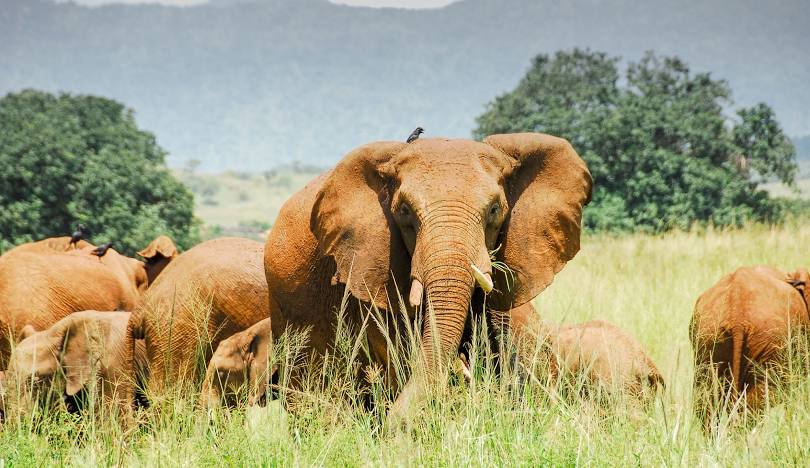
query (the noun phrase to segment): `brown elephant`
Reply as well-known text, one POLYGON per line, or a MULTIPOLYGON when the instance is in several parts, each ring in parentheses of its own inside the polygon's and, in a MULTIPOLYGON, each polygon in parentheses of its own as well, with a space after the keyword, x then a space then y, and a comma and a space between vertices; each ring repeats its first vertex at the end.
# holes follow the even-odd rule
POLYGON ((540 370, 547 370, 556 386, 564 379, 575 382, 575 386, 582 384, 581 390, 586 391, 597 389, 613 395, 623 394, 647 402, 653 394, 650 390, 666 384, 657 367, 635 338, 620 328, 600 320, 591 321, 580 324, 559 326, 542 320, 532 305, 528 303, 511 311, 509 326, 517 342, 519 363, 533 375, 540 370))
MULTIPOLYGON (((456 357, 470 309, 483 312, 484 295, 476 292, 476 284, 487 294, 486 304, 494 310, 508 310, 531 300, 551 283, 556 273, 579 251, 581 211, 590 200, 592 181, 586 165, 566 140, 539 133, 492 135, 481 142, 449 139, 420 139, 411 143, 373 142, 350 152, 336 167, 310 183, 285 203, 267 240, 264 267, 278 313, 273 315, 273 332, 276 337, 287 329, 310 329, 309 349, 322 356, 335 341, 335 312, 347 288, 353 297, 388 314, 388 325, 367 327, 370 360, 384 368, 390 384, 396 391, 387 343, 397 341, 394 323, 399 315, 399 291, 407 299, 407 313, 411 320, 422 303, 430 304, 421 334, 421 351, 427 372, 412 375, 399 394, 392 413, 395 418, 406 414, 413 401, 424 398, 427 382, 435 378, 437 369, 456 357), (496 250, 496 258, 512 270, 513 276, 493 270, 489 253, 496 250)), ((346 319, 358 325, 364 321, 358 301, 350 301, 346 319)))
MULTIPOLYGON (((169 247, 176 252, 170 239, 162 237, 157 239, 161 246, 145 256, 146 263, 122 255, 111 248, 102 258, 91 255, 94 246, 81 240, 75 249, 69 246, 70 237, 62 237, 21 245, 0 256, 0 369, 4 368, 9 355, 11 340, 17 339, 22 329, 27 323, 40 330, 45 329, 72 312, 87 310, 133 310, 149 283, 149 277, 156 277, 155 267, 150 262, 169 247)), ((162 268, 160 260, 156 265, 162 268)))
MULTIPOLYGON (((22 339, 14 348, 5 377, 5 411, 16 410, 27 414, 38 403, 64 401, 69 408, 80 404, 78 392, 91 391, 96 403, 116 404, 120 415, 127 417, 133 404, 129 390, 132 386, 132 382, 143 377, 139 372, 145 359, 145 347, 138 346, 132 368, 125 345, 125 336, 130 312, 82 311, 68 315, 45 330, 37 331, 30 325, 25 326, 21 335, 22 339)), ((90 395, 84 393, 83 397, 89 401, 90 395)))
POLYGON ((220 342, 208 365, 200 399, 201 405, 210 408, 218 406, 223 403, 233 407, 241 396, 246 395, 248 404, 254 405, 268 399, 268 387, 276 368, 269 361, 272 343, 271 317, 268 317, 220 342))
POLYGON ((193 382, 203 373, 212 354, 222 340, 247 328, 270 315, 269 297, 262 258, 263 245, 255 241, 238 238, 222 238, 204 242, 183 253, 168 265, 145 295, 130 321, 130 338, 145 340, 148 359, 148 397, 153 398, 162 394, 166 387, 182 381, 193 382))
POLYGON ((700 296, 696 303, 690 326, 690 337, 695 359, 695 408, 698 416, 708 422, 718 409, 718 405, 727 406, 743 394, 747 408, 756 412, 764 406, 768 384, 766 372, 770 373, 770 378, 778 377, 778 367, 784 363, 784 351, 790 336, 800 336, 810 323, 808 308, 808 271, 802 268, 790 275, 771 267, 758 266, 741 268, 725 276, 700 296), (707 391, 718 381, 723 395, 717 399, 707 391), (731 397, 731 402, 722 402, 726 397, 731 397))

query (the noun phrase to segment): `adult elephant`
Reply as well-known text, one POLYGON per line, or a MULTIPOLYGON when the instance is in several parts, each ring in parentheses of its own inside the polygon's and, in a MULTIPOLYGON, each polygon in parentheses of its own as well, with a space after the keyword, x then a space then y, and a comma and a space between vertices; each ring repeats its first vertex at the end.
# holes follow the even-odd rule
POLYGON ((784 351, 790 336, 796 336, 810 325, 810 313, 808 309, 808 272, 803 268, 789 275, 770 266, 742 267, 723 277, 697 299, 690 326, 690 336, 695 358, 695 411, 708 424, 726 395, 733 399, 743 396, 748 409, 759 411, 765 403, 767 383, 765 371, 777 369, 784 361, 784 351), (718 382, 723 396, 711 395, 712 382, 718 382))
MULTIPOLYGON (((532 299, 552 282, 554 275, 579 251, 581 212, 590 199, 592 180, 585 163, 566 140, 541 133, 492 135, 482 142, 447 139, 419 139, 412 143, 384 142, 370 143, 349 153, 334 169, 310 183, 283 205, 265 248, 265 271, 278 312, 273 315, 272 329, 276 337, 288 327, 310 330, 309 345, 314 352, 324 354, 335 341, 335 308, 340 306, 345 287, 358 300, 397 316, 397 286, 407 298, 410 318, 425 299, 432 305, 421 334, 421 350, 428 372, 411 376, 397 398, 392 415, 405 416, 413 402, 423 398, 427 381, 458 352, 470 305, 477 311, 483 310, 483 294, 474 294, 476 283, 489 294, 487 306, 505 312, 532 299), (496 258, 512 268, 513 276, 493 271, 489 252, 497 249, 496 258)), ((384 330, 374 326, 367 327, 370 359, 388 369, 389 383, 396 388, 387 349, 395 327, 384 330)), ((361 307, 352 300, 346 318, 362 324, 361 307)))
POLYGON ((171 241, 160 241, 162 246, 154 255, 145 257, 146 263, 121 255, 112 248, 101 258, 92 255, 93 245, 82 241, 73 249, 69 237, 61 237, 20 245, 0 257, 0 369, 4 369, 10 352, 10 343, 17 338, 23 327, 30 325, 37 329, 46 329, 62 318, 74 312, 86 310, 134 310, 141 295, 148 288, 150 275, 155 276, 151 262, 158 253, 169 260, 177 253, 171 241))
POLYGON ((147 392, 151 399, 163 394, 168 385, 180 382, 193 382, 204 372, 212 354, 222 340, 247 328, 270 315, 269 296, 264 272, 262 244, 252 240, 237 238, 219 238, 202 243, 185 252, 168 265, 145 295, 142 302, 130 319, 128 335, 130 339, 141 339, 145 341, 148 367, 147 392))

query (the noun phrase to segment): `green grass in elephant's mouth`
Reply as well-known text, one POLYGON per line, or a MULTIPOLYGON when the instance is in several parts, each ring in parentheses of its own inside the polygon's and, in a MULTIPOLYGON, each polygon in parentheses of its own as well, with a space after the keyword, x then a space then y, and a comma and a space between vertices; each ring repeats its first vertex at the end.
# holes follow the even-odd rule
MULTIPOLYGON (((0 465, 222 465, 352 465, 752 465, 803 464, 810 450, 810 384, 803 355, 791 360, 786 376, 797 381, 760 420, 738 425, 723 421, 716 434, 706 437, 692 412, 692 362, 687 330, 695 298, 723 274, 741 265, 768 263, 786 269, 809 264, 804 248, 810 240, 810 226, 791 225, 780 228, 750 226, 743 230, 583 238, 582 250, 534 304, 543 318, 557 322, 576 323, 598 318, 618 324, 640 340, 660 369, 668 384, 649 407, 639 407, 619 397, 605 401, 580 397, 578 383, 556 392, 549 389, 546 381, 525 379, 506 360, 503 369, 495 369, 493 353, 509 353, 508 349, 494 350, 482 344, 486 326, 479 321, 474 322, 469 359, 473 380, 469 383, 448 370, 447 385, 442 381, 412 421, 408 432, 383 431, 382 422, 390 399, 381 368, 358 368, 354 358, 368 352, 367 343, 352 338, 357 330, 341 326, 337 347, 323 362, 312 363, 301 355, 301 336, 293 334, 275 343, 271 357, 281 365, 280 387, 296 410, 288 413, 275 401, 262 408, 238 408, 208 412, 197 407, 198 387, 194 382, 161 403, 138 414, 139 425, 129 431, 121 428, 112 417, 51 411, 42 417, 10 421, 0 432, 0 465), (302 378, 303 390, 285 394, 291 378, 302 378), (356 375, 361 374, 364 385, 358 385, 356 375), (294 369, 307 371, 294 377, 294 369)), ((392 367, 396 378, 403 380, 419 334, 414 327, 405 327, 402 343, 393 343, 392 367)), ((359 328, 386 325, 384 317, 371 311, 359 328)))

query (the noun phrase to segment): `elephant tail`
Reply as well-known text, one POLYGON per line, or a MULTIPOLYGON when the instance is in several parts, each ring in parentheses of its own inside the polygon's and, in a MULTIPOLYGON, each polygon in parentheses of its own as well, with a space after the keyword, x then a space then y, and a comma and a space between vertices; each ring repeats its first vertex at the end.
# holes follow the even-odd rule
POLYGON ((743 390, 742 377, 742 356, 744 341, 744 333, 742 329, 738 327, 734 327, 731 332, 732 346, 731 367, 732 387, 734 390, 732 395, 736 397, 743 390))

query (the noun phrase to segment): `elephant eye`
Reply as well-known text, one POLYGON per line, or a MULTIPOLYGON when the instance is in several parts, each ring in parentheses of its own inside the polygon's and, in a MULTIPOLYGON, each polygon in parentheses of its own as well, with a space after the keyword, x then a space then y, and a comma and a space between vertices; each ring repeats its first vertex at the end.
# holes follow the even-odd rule
POLYGON ((411 210, 407 203, 401 203, 398 209, 400 216, 405 217, 409 217, 411 214, 411 210))
POLYGON ((500 203, 496 201, 490 207, 488 215, 488 221, 491 222, 495 221, 500 211, 500 203))

